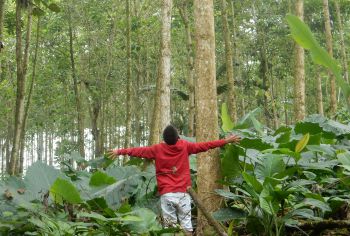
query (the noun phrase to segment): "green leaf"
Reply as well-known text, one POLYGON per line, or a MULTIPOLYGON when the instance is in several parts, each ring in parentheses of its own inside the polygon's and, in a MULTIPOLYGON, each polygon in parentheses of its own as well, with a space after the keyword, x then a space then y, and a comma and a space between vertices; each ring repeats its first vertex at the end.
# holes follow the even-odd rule
POLYGON ((226 132, 231 131, 233 129, 234 125, 228 113, 227 103, 223 103, 221 107, 221 111, 222 127, 223 131, 226 132))
POLYGON ((341 166, 350 171, 350 154, 349 152, 345 152, 344 150, 344 152, 337 154, 337 157, 340 163, 342 163, 342 165, 341 166))
POLYGON ((247 214, 242 210, 238 208, 234 208, 228 207, 230 208, 223 208, 217 211, 212 214, 214 218, 218 221, 229 221, 235 219, 240 219, 245 218, 247 214))
POLYGON ((244 179, 248 184, 252 186, 257 193, 260 193, 262 191, 263 187, 261 183, 255 178, 256 177, 252 175, 245 172, 243 172, 242 175, 244 179))
POLYGON ((26 175, 24 179, 24 182, 26 186, 26 194, 30 194, 32 199, 32 200, 37 199, 41 199, 42 195, 49 191, 52 185, 58 177, 62 179, 67 179, 67 178, 63 173, 51 166, 49 166, 39 161, 37 162, 36 162, 27 169, 26 175))
POLYGON ((97 220, 104 221, 108 221, 108 219, 102 215, 95 212, 87 213, 89 212, 82 212, 78 213, 78 218, 91 218, 97 220))
POLYGON ((226 145, 225 148, 224 156, 222 159, 221 163, 222 175, 225 177, 235 177, 239 175, 241 171, 240 169, 239 156, 239 150, 237 146, 231 145, 226 145))
POLYGON ((291 30, 291 33, 295 41, 300 45, 306 49, 310 49, 314 47, 318 44, 317 43, 312 34, 310 30, 298 17, 294 15, 289 14, 285 17, 288 23, 291 30))
POLYGON ((305 134, 302 138, 297 144, 295 148, 295 152, 298 153, 299 153, 304 149, 308 142, 310 137, 310 136, 309 133, 305 134))
POLYGON ((32 13, 33 15, 38 17, 46 15, 45 14, 45 12, 41 9, 37 7, 34 7, 32 11, 32 13))
POLYGON ((262 156, 262 163, 257 165, 255 172, 257 177, 263 179, 267 177, 272 177, 276 174, 283 172, 285 169, 285 164, 283 160, 282 156, 279 155, 270 154, 262 156))
POLYGON ((300 180, 296 180, 289 183, 285 188, 285 189, 289 189, 295 187, 310 185, 315 184, 313 183, 317 183, 314 181, 302 179, 298 179, 300 180))
POLYGON ((331 211, 331 209, 328 204, 319 200, 310 198, 305 198, 302 203, 295 205, 296 208, 299 208, 306 205, 316 207, 320 209, 325 212, 327 211, 331 211))
POLYGON ((264 151, 263 150, 272 148, 274 147, 270 144, 263 141, 262 139, 258 138, 243 138, 240 143, 239 145, 244 148, 247 149, 255 149, 260 151, 264 151))
POLYGON ((50 190, 50 194, 54 197, 55 201, 61 203, 63 202, 63 200, 68 202, 72 204, 77 204, 82 202, 81 198, 79 193, 75 187, 70 181, 59 178, 57 178, 55 182, 53 184, 50 190))
POLYGON ((57 13, 61 11, 60 7, 56 4, 54 3, 52 3, 47 6, 51 11, 52 11, 57 13))
POLYGON ((108 175, 107 174, 100 171, 97 171, 93 173, 90 179, 89 185, 92 186, 96 187, 113 184, 114 183, 116 182, 115 178, 112 177, 108 175))

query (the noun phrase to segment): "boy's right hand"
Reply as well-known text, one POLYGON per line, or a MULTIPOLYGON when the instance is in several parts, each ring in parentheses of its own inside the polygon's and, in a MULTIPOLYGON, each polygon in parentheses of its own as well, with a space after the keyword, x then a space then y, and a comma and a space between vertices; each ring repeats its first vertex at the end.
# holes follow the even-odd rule
POLYGON ((238 144, 240 142, 241 138, 239 136, 235 135, 229 135, 231 136, 227 136, 225 139, 226 143, 233 143, 238 144))

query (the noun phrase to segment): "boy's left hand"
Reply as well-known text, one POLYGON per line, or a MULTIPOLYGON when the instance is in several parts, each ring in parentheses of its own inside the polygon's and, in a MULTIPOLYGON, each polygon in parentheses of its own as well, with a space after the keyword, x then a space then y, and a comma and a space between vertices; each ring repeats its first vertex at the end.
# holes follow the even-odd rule
POLYGON ((114 150, 108 150, 106 154, 106 157, 113 160, 117 158, 117 155, 112 151, 114 150))

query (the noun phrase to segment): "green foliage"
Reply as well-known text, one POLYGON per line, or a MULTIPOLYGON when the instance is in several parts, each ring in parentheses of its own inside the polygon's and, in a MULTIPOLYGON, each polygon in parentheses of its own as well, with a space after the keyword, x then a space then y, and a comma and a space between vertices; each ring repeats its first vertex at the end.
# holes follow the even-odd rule
POLYGON ((227 104, 225 103, 223 103, 221 107, 221 113, 222 125, 222 129, 224 132, 228 132, 228 131, 233 129, 234 125, 230 118, 229 113, 228 115, 228 111, 227 104))
POLYGON ((82 201, 79 193, 73 184, 67 180, 57 178, 55 182, 53 184, 50 189, 50 193, 53 197, 55 202, 59 203, 63 203, 63 201, 67 201, 68 203, 75 204, 81 203, 82 201))
POLYGON ((113 177, 109 176, 106 174, 100 171, 96 171, 98 172, 93 173, 90 179, 89 185, 91 186, 100 187, 98 186, 109 185, 115 183, 116 181, 113 177))
POLYGON ((235 132, 240 133, 244 137, 239 145, 225 147, 222 159, 222 172, 227 181, 223 182, 230 191, 219 189, 215 192, 226 199, 228 207, 220 210, 213 215, 219 220, 226 221, 232 224, 238 225, 254 235, 283 235, 291 227, 297 227, 298 223, 304 220, 319 220, 336 212, 349 198, 350 190, 348 181, 342 181, 350 176, 350 157, 348 147, 341 145, 349 134, 349 129, 340 123, 320 116, 312 115, 294 126, 282 127, 270 134, 262 133, 261 137, 257 137, 256 127, 253 123, 240 129, 234 128, 235 132))
POLYGON ((326 67, 331 70, 335 77, 344 94, 347 101, 348 109, 350 112, 350 85, 345 82, 341 75, 341 69, 337 61, 330 56, 318 43, 308 27, 305 23, 304 23, 296 16, 289 14, 286 18, 287 21, 291 30, 291 33, 295 41, 304 48, 309 50, 312 58, 315 63, 322 65, 326 67))

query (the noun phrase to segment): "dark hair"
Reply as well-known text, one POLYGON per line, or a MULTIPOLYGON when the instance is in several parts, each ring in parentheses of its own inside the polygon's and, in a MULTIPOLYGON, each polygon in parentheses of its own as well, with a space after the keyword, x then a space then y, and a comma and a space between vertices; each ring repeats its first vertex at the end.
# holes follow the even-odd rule
POLYGON ((179 137, 177 129, 173 126, 171 125, 169 125, 164 129, 163 134, 163 139, 167 145, 172 145, 176 144, 177 141, 179 137))

